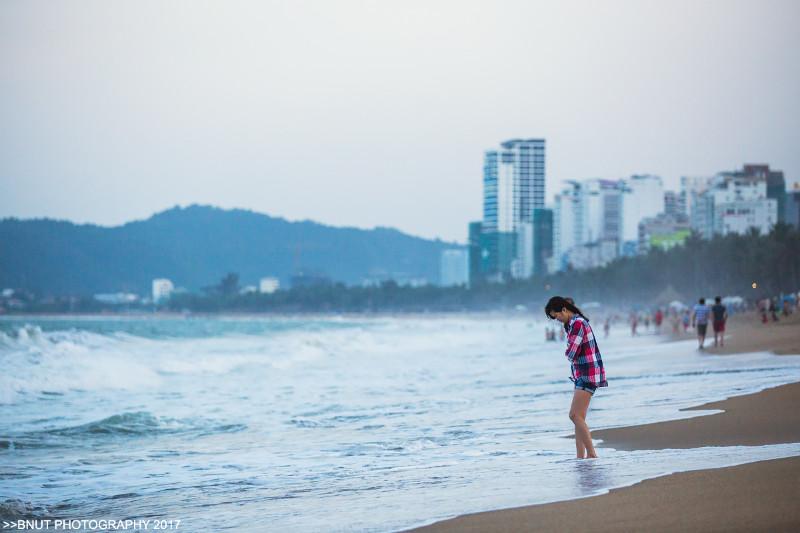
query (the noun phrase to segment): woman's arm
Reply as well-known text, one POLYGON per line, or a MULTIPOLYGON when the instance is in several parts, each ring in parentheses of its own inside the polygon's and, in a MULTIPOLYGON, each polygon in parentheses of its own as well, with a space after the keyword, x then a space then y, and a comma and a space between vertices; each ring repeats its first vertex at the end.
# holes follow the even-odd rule
POLYGON ((580 349, 580 347, 583 341, 584 333, 584 327, 582 321, 576 320, 568 335, 567 340, 568 346, 565 355, 570 362, 573 362, 580 349))

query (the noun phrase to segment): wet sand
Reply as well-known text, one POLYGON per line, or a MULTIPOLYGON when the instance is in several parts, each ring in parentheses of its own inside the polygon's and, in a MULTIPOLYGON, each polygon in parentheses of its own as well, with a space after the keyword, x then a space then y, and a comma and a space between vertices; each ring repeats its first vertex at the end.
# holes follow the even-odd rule
POLYGON ((629 487, 612 490, 608 494, 577 500, 467 515, 414 530, 429 533, 471 532, 573 532, 578 531, 615 532, 674 532, 678 531, 731 532, 795 532, 800 530, 800 457, 747 464, 734 467, 674 474, 644 481, 629 487))
MULTIPOLYGON (((604 532, 635 531, 771 531, 800 531, 800 458, 789 458, 725 468, 674 474, 648 480, 598 496, 583 499, 466 515, 414 530, 425 532, 495 532, 544 531, 565 532, 586 529, 604 532)), ((690 408, 694 410, 715 409, 725 412, 695 418, 592 432, 594 438, 603 440, 598 453, 605 447, 627 450, 643 449, 688 448, 707 446, 758 445, 800 442, 800 382, 690 408)), ((759 316, 751 313, 735 316, 730 320, 725 347, 713 348, 713 332, 708 354, 723 355, 769 350, 779 354, 800 354, 800 313, 775 323, 761 324, 759 316)), ((681 335, 674 338, 684 340, 693 336, 681 335)))
POLYGON ((685 410, 723 410, 724 412, 700 417, 635 426, 593 431, 593 440, 602 439, 600 446, 624 450, 677 448, 691 448, 707 446, 761 445, 800 442, 800 382, 764 390, 758 393, 739 396, 690 408, 685 410))

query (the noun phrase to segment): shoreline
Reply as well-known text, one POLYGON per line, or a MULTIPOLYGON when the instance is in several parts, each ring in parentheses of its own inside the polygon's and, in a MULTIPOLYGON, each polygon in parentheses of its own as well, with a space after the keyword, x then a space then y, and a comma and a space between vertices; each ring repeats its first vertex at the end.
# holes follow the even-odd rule
MULTIPOLYGON (((800 456, 712 469, 675 473, 649 479, 599 495, 578 499, 468 514, 409 530, 420 533, 538 531, 572 532, 581 527, 603 532, 646 530, 651 531, 800 531, 800 507, 796 504, 800 491, 800 456), (583 516, 592 516, 592 522, 584 527, 575 523, 583 516)), ((692 407, 684 410, 719 410, 723 412, 685 419, 592 431, 593 440, 602 440, 598 447, 622 450, 683 449, 707 446, 752 446, 800 442, 800 381, 692 407)), ((735 354, 769 351, 777 355, 800 355, 800 313, 763 325, 756 313, 745 313, 729 318, 725 347, 713 348, 713 330, 710 336, 712 347, 705 350, 709 357, 730 356, 735 354)), ((668 341, 684 341, 695 337, 691 335, 670 335, 668 341)))
POLYGON ((730 467, 674 473, 649 479, 599 495, 579 499, 464 515, 410 530, 417 533, 496 532, 538 531, 570 533, 585 527, 602 533, 616 533, 623 531, 673 532, 678 531, 759 531, 782 532, 797 531, 800 524, 800 506, 796 505, 800 482, 800 456, 744 464, 730 467))

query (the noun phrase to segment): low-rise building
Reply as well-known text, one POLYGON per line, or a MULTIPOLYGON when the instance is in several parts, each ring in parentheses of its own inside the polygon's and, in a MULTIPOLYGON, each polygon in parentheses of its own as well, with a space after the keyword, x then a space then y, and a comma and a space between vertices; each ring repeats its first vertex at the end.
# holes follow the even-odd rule
POLYGON ((277 291, 279 289, 280 285, 278 278, 272 277, 265 277, 260 279, 259 286, 259 292, 261 293, 270 294, 277 291))
POLYGON ((654 217, 650 217, 643 220, 639 225, 639 240, 638 247, 639 253, 645 253, 654 248, 659 248, 665 250, 684 243, 687 238, 691 235, 691 228, 688 217, 681 215, 663 213, 654 217))
POLYGON ((441 251, 440 266, 440 286, 449 286, 466 285, 469 281, 469 255, 467 250, 459 249, 449 249, 441 251))
POLYGON ((153 302, 157 304, 164 300, 168 299, 174 290, 174 286, 171 280, 164 278, 160 278, 152 280, 152 296, 153 302))

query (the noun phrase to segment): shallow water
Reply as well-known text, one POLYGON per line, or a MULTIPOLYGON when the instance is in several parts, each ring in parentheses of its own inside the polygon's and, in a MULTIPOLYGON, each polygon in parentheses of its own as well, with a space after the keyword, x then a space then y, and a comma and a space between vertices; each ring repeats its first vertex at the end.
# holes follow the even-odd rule
MULTIPOLYGON (((154 319, 96 318, 70 319, 0 318, 0 517, 147 518, 181 519, 183 530, 391 531, 467 512, 586 496, 670 472, 738 464, 755 460, 800 455, 800 445, 624 452, 601 448, 599 461, 576 461, 567 412, 572 392, 562 343, 544 343, 544 323, 530 317, 456 316, 449 317, 353 318, 154 319)), ((611 386, 599 390, 592 402, 588 421, 593 429, 703 415, 699 411, 677 412, 680 408, 800 380, 800 358, 755 354, 719 358, 696 352, 694 340, 663 344, 655 335, 630 338, 615 329, 610 339, 598 339, 611 386)))

